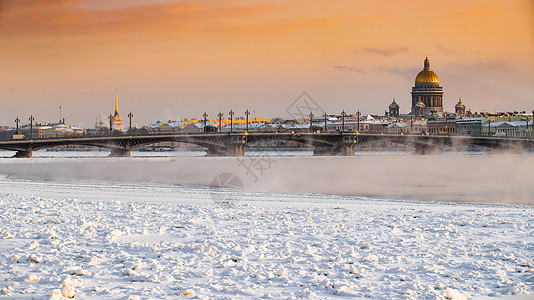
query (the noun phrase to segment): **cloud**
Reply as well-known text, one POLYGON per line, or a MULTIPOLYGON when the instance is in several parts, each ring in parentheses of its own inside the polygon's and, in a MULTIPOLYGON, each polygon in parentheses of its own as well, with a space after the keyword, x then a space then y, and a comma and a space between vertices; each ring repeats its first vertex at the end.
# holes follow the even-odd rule
POLYGON ((417 67, 407 68, 384 67, 383 67, 375 69, 378 70, 376 71, 388 73, 394 75, 399 76, 408 80, 414 80, 415 77, 422 68, 417 67))
POLYGON ((384 48, 370 47, 366 47, 356 50, 355 49, 355 53, 371 54, 375 54, 389 57, 402 53, 408 52, 408 50, 406 47, 402 47, 398 46, 399 47, 391 48, 384 48))
POLYGON ((119 7, 114 9, 102 9, 98 7, 79 5, 81 1, 61 0, 39 1, 11 1, 4 5, 0 18, 0 31, 3 39, 17 40, 24 39, 70 38, 105 37, 129 34, 135 36, 142 34, 165 33, 174 34, 178 32, 210 29, 215 30, 236 25, 241 25, 261 23, 263 17, 282 8, 282 4, 276 3, 249 2, 232 0, 216 1, 185 1, 147 4, 134 6, 119 7))
POLYGON ((455 50, 453 48, 449 47, 443 45, 438 43, 437 46, 436 44, 437 49, 446 54, 454 56, 457 54, 455 50))
POLYGON ((346 66, 336 65, 335 64, 334 69, 341 71, 347 71, 361 73, 363 74, 368 73, 365 70, 357 68, 346 66))
POLYGON ((455 63, 450 65, 451 69, 458 72, 464 72, 468 71, 476 73, 476 74, 493 72, 498 73, 507 73, 512 72, 512 68, 509 65, 502 61, 492 60, 484 61, 473 62, 465 64, 459 64, 455 63))

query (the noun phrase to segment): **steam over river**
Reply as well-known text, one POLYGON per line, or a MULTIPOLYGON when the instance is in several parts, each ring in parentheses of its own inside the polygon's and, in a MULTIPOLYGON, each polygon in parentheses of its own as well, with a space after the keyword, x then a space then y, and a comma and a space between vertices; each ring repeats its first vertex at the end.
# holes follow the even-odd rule
POLYGON ((245 158, 222 157, 196 157, 203 152, 132 152, 133 158, 106 158, 107 152, 55 152, 37 151, 33 159, 0 158, 0 174, 39 180, 109 182, 140 182, 200 186, 209 186, 217 175, 224 173, 235 174, 243 183, 245 190, 331 194, 362 196, 375 198, 442 201, 520 204, 534 205, 534 186, 532 179, 534 168, 534 154, 473 154, 417 155, 402 153, 373 153, 351 157, 313 157, 307 152, 288 152, 283 156, 272 156, 273 153, 257 153, 245 158))

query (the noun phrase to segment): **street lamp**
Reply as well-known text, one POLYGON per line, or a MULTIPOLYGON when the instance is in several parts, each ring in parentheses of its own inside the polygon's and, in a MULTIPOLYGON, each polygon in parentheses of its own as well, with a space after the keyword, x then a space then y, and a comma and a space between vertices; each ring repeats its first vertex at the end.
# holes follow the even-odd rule
POLYGON ((129 119, 129 134, 132 135, 132 121, 133 115, 131 111, 130 112, 128 115, 129 119))
POLYGON ((310 119, 310 131, 313 132, 313 119, 314 115, 311 111, 309 115, 310 119))
POLYGON ((446 135, 449 135, 448 128, 448 123, 447 114, 444 113, 445 121, 445 131, 446 135))
POLYGON ((246 132, 248 132, 248 128, 249 118, 250 113, 248 109, 245 111, 246 119, 246 132))
POLYGON ((326 112, 325 112, 323 116, 324 118, 324 132, 327 132, 327 118, 328 116, 326 112))
POLYGON ((492 119, 488 118, 488 136, 491 136, 491 126, 490 123, 491 125, 491 120, 492 119))
POLYGON ((345 111, 343 110, 341 114, 342 116, 342 132, 345 132, 345 118, 347 115, 345 111))
POLYGON ((360 113, 358 109, 357 114, 357 126, 358 128, 357 129, 358 134, 360 130, 360 113))
POLYGON ((33 139, 33 124, 34 118, 32 114, 29 119, 30 123, 30 139, 33 139))
POLYGON ((112 135, 113 127, 112 129, 112 124, 113 116, 110 114, 108 117, 109 121, 110 133, 110 135, 112 135))
POLYGON ((207 124, 207 119, 208 115, 205 111, 203 115, 204 121, 204 127, 203 131, 206 132, 207 132, 206 126, 207 124))
POLYGON ((17 116, 15 120, 14 120, 16 124, 16 134, 19 134, 19 126, 20 120, 17 116))
POLYGON ((231 124, 229 125, 231 125, 230 130, 230 132, 233 132, 233 117, 234 113, 233 110, 229 110, 231 111, 229 112, 231 124))
POLYGON ((521 119, 524 120, 526 122, 525 127, 525 137, 528 137, 528 121, 529 121, 528 117, 523 118, 525 119, 521 119))
POLYGON ((218 113, 219 121, 219 132, 221 132, 222 120, 223 113, 221 112, 218 113))

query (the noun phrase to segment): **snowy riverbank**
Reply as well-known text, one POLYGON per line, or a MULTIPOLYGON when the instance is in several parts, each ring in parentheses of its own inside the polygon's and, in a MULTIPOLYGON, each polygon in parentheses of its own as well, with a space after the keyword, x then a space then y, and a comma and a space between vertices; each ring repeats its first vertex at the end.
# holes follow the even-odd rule
POLYGON ((507 295, 531 297, 534 289, 534 211, 533 207, 487 204, 445 203, 377 200, 354 197, 255 192, 244 192, 242 199, 235 208, 216 204, 211 199, 212 189, 161 184, 77 183, 1 178, 0 183, 0 269, 0 294, 9 298, 58 298, 62 295, 96 299, 161 298, 173 299, 181 295, 193 298, 249 298, 342 297, 460 299, 485 296, 500 297, 507 295))

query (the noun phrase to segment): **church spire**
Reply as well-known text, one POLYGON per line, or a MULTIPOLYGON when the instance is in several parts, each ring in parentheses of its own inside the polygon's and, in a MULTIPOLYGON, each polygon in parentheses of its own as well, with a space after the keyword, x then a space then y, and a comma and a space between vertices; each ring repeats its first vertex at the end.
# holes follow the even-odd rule
POLYGON ((116 89, 116 94, 115 109, 115 116, 118 115, 118 93, 116 89))

